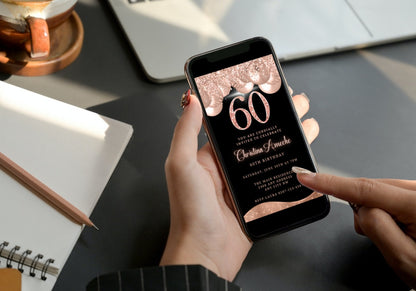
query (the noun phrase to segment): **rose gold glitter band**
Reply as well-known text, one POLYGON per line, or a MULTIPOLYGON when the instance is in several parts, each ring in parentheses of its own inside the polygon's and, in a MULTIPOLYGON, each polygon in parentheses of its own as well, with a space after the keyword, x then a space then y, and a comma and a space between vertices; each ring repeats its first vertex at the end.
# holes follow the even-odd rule
POLYGON ((223 98, 229 94, 233 88, 244 94, 251 92, 255 84, 264 92, 270 94, 277 92, 281 86, 281 78, 277 70, 275 62, 271 54, 266 56, 259 58, 240 64, 205 75, 199 77, 195 79, 196 84, 200 93, 201 98, 207 113, 210 116, 216 116, 222 111, 223 103, 223 98))

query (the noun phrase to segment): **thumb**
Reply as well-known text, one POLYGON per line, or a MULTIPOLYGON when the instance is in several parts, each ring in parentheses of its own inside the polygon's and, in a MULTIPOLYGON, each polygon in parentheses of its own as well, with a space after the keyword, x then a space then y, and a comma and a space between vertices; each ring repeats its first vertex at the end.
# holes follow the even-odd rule
POLYGON ((189 95, 189 102, 184 108, 182 115, 177 124, 175 128, 171 144, 170 155, 173 155, 179 159, 184 159, 188 157, 196 155, 198 148, 198 135, 200 131, 202 123, 202 112, 200 104, 196 96, 192 95, 189 95))

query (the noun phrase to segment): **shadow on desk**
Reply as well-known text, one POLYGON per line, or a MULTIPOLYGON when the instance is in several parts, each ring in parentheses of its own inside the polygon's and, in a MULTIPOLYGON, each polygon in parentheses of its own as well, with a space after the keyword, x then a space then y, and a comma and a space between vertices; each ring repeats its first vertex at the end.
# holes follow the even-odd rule
POLYGON ((266 290, 314 290, 318 291, 327 290, 360 290, 364 291, 375 290, 410 290, 398 278, 386 263, 377 248, 366 237, 356 234, 353 225, 353 216, 351 208, 347 204, 336 202, 331 202, 331 213, 322 220, 270 239, 258 243, 253 247, 236 279, 236 283, 244 287, 244 291, 266 290))
POLYGON ((93 277, 100 273, 106 273, 116 270, 148 265, 157 265, 163 250, 169 226, 169 206, 164 173, 164 162, 168 153, 172 133, 177 120, 176 116, 163 106, 157 96, 134 96, 124 98, 91 108, 90 110, 131 124, 134 129, 133 136, 108 184, 94 210, 91 219, 100 228, 99 232, 89 228, 84 230, 60 276, 54 290, 82 290, 93 277))
MULTIPOLYGON (((91 108, 92 111, 132 124, 135 131, 132 139, 93 213, 92 219, 101 230, 97 231, 89 228, 84 230, 58 280, 54 290, 83 290, 88 282, 98 274, 140 266, 157 265, 163 250, 169 227, 169 206, 164 174, 164 162, 170 146, 170 141, 177 118, 159 102, 158 96, 133 96, 91 108)), ((323 220, 275 237, 259 242, 254 245, 235 281, 246 291, 263 290, 408 290, 398 279, 386 264, 378 251, 367 238, 358 235, 354 232, 352 211, 347 204, 333 203, 331 213, 323 220)))

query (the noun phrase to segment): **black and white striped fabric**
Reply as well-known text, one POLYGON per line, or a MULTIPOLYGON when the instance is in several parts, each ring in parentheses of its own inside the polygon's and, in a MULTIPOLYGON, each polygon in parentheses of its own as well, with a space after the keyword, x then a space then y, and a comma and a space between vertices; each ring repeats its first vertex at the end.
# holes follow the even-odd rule
POLYGON ((132 290, 143 291, 208 291, 241 291, 242 289, 236 285, 224 279, 219 277, 214 273, 199 265, 176 265, 172 266, 148 267, 134 269, 103 275, 96 278, 88 284, 87 291, 128 291, 132 290))

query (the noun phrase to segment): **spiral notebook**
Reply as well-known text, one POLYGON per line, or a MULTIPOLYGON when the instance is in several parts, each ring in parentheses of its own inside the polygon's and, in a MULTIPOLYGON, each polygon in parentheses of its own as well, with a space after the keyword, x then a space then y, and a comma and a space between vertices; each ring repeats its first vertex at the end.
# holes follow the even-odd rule
MULTIPOLYGON (((0 151, 86 214, 90 215, 131 137, 133 129, 130 125, 94 113, 32 92, 0 81, 0 151)), ((82 227, 70 220, 19 183, 0 168, 0 268, 13 268, 22 270, 22 290, 38 291, 51 290, 82 231, 82 227)))

